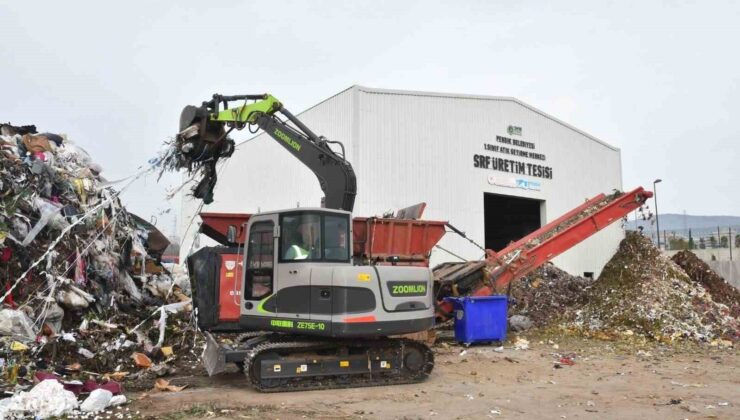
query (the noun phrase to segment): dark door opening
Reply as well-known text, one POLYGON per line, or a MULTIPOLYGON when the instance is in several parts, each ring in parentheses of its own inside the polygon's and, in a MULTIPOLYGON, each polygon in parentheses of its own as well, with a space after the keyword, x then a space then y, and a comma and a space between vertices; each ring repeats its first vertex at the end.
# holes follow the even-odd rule
POLYGON ((485 248, 500 251, 513 241, 516 241, 541 227, 541 201, 539 200, 502 195, 488 193, 484 193, 484 210, 485 248))

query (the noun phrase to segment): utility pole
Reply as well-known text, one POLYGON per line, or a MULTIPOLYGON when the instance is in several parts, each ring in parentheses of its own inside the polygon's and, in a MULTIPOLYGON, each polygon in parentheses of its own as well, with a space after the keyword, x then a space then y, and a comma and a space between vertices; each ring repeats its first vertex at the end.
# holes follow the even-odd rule
MULTIPOLYGON (((718 225, 717 229, 718 235, 717 240, 718 248, 722 249, 721 240, 720 228, 718 225)), ((719 255, 719 252, 718 253, 719 255)))
POLYGON ((659 219, 658 206, 657 197, 657 193, 656 184, 662 182, 662 179, 656 179, 653 183, 654 189, 653 187, 654 195, 655 210, 656 220, 657 242, 657 246, 660 251, 661 248, 660 238, 659 219))

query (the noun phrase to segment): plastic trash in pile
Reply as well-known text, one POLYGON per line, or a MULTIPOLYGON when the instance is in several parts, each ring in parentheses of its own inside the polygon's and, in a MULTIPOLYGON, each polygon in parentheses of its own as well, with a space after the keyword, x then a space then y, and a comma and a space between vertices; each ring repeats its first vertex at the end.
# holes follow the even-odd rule
POLYGON ((92 391, 82 404, 80 406, 80 410, 84 412, 99 412, 105 409, 109 405, 113 395, 110 391, 103 389, 97 389, 92 391))
POLYGON ((36 385, 29 391, 16 394, 9 398, 0 401, 0 417, 5 418, 32 416, 39 418, 58 417, 70 413, 79 406, 76 396, 72 392, 65 390, 63 386, 58 382, 53 380, 45 380, 36 385))
POLYGON ((13 392, 17 389, 32 389, 34 375, 60 373, 72 381, 86 383, 90 371, 109 377, 125 377, 118 373, 137 372, 126 378, 136 379, 150 374, 147 369, 138 371, 130 354, 137 352, 145 353, 158 365, 169 363, 194 346, 195 330, 190 326, 188 277, 179 272, 176 280, 158 261, 169 242, 154 226, 127 211, 113 186, 102 176, 103 170, 90 155, 64 135, 37 132, 36 127, 0 124, 0 264, 5 280, 2 289, 4 309, 0 310, 0 391, 13 392), (161 360, 159 347, 169 347, 168 363, 161 360), (165 315, 160 317, 161 307, 166 307, 165 315))
MULTIPOLYGON (((577 309, 587 301, 586 293, 593 286, 595 279, 574 276, 558 268, 551 263, 548 263, 518 281, 512 283, 510 291, 511 302, 508 315, 524 317, 536 327, 548 327, 558 323, 569 317, 568 311, 577 309)), ((515 329, 527 330, 530 326, 515 329)))
MULTIPOLYGON (((172 279, 165 270, 159 270, 155 279, 149 270, 150 263, 157 261, 168 242, 152 225, 127 212, 119 200, 115 199, 108 205, 92 213, 90 209, 114 196, 115 192, 101 175, 102 170, 85 151, 64 136, 51 133, 36 134, 34 126, 17 127, 4 123, 0 129, 0 261, 9 282, 21 274, 47 250, 51 243, 63 230, 86 216, 85 221, 68 234, 39 266, 37 272, 31 272, 4 300, 12 308, 31 299, 36 303, 32 307, 43 306, 54 316, 60 311, 50 300, 68 310, 93 308, 99 310, 110 303, 141 303, 143 287, 153 282, 151 297, 164 298, 162 291, 172 289, 172 279), (32 296, 36 284, 53 285, 54 296, 32 296)), ((60 328, 58 320, 53 327, 60 328)), ((42 314, 33 314, 35 319, 42 314)))

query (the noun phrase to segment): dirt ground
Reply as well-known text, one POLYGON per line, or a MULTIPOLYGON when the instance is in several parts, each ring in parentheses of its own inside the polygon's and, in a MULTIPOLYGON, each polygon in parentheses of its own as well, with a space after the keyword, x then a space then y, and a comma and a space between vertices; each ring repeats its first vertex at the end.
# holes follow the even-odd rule
POLYGON ((549 339, 530 337, 530 349, 514 351, 511 341, 506 343, 502 352, 494 346, 474 346, 466 349, 453 343, 435 345, 436 361, 435 370, 426 382, 414 385, 289 393, 261 394, 244 386, 242 374, 235 371, 214 377, 192 376, 170 378, 174 385, 189 385, 184 391, 173 393, 149 392, 128 395, 134 400, 130 410, 148 418, 188 419, 193 418, 297 419, 314 418, 340 419, 515 418, 538 419, 589 419, 662 418, 667 419, 740 418, 740 356, 737 349, 690 346, 679 347, 641 346, 639 350, 633 344, 574 338, 549 339), (576 363, 556 368, 554 362, 564 356, 569 357, 576 363))

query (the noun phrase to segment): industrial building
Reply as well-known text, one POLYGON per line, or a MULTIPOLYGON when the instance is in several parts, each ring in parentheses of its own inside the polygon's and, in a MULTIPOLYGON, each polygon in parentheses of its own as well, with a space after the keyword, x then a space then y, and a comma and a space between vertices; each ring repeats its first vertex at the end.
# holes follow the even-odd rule
MULTIPOLYGON (((391 90, 353 86, 298 114, 299 118, 316 133, 343 143, 347 157, 357 173, 358 189, 354 213, 358 216, 374 216, 422 202, 427 204, 423 219, 448 221, 484 247, 498 250, 599 193, 622 189, 620 150, 515 98, 391 90)), ((297 207, 318 207, 323 194, 314 175, 290 154, 263 133, 253 137, 245 130, 232 136, 238 143, 234 154, 220 169, 214 202, 201 211, 246 213, 297 207)), ((596 276, 614 252, 624 233, 617 222, 554 260, 555 264, 573 274, 591 273, 596 276)), ((439 262, 482 258, 480 249, 453 233, 447 233, 432 254, 432 267, 439 262)), ((183 196, 178 235, 185 238, 181 258, 194 249, 209 243, 205 236, 193 241, 198 219, 192 221, 200 202, 183 196)), ((281 98, 289 109, 289 98, 281 98)))

